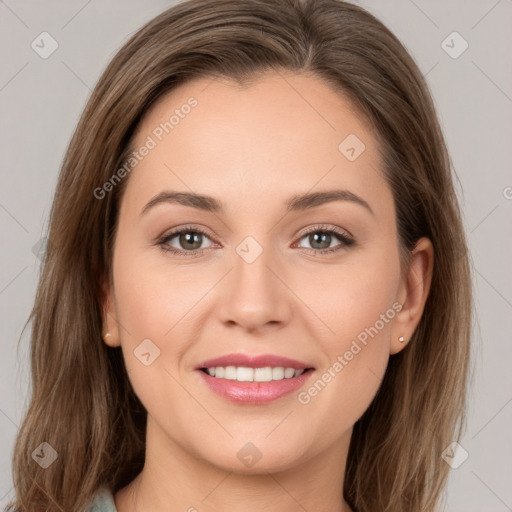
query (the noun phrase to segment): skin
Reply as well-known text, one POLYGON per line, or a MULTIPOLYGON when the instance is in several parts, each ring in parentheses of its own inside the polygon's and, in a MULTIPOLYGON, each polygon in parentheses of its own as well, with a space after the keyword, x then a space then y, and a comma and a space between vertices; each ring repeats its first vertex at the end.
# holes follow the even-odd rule
MULTIPOLYGON (((428 294, 433 260, 432 243, 422 238, 412 254, 409 267, 401 274, 393 195, 381 173, 377 137, 345 98, 316 76, 285 72, 267 72, 243 88, 229 79, 195 79, 166 94, 147 112, 136 134, 134 146, 139 148, 155 128, 193 95, 199 104, 131 171, 122 201, 114 247, 112 284, 105 283, 104 329, 112 334, 104 341, 111 346, 121 346, 133 388, 148 412, 146 463, 139 477, 114 495, 118 511, 201 511, 351 511, 341 492, 352 427, 372 402, 391 356, 404 349, 420 320, 428 294), (273 354, 299 359, 316 369, 302 390, 307 389, 349 348, 358 334, 373 325, 396 301, 402 308, 307 405, 299 403, 296 392, 264 405, 239 405, 213 394, 193 368, 203 360, 232 353, 273 354), (351 201, 332 201, 304 211, 286 213, 284 203, 291 195, 345 188, 367 201, 374 213, 351 201), (175 203, 160 203, 141 216, 143 207, 163 189, 211 195, 225 204, 225 212, 212 213, 175 203), (172 230, 191 224, 208 232, 197 242, 206 250, 195 258, 163 251, 157 240, 172 230), (319 226, 350 232, 356 243, 347 247, 334 235, 323 245, 302 233, 319 226), (349 134, 355 134, 367 147, 352 163, 337 148, 349 134), (147 337, 160 349, 160 356, 147 367, 133 354, 136 347, 147 337), (248 235, 254 238, 264 251, 249 265, 235 250, 248 235), (250 441, 263 456, 253 467, 246 467, 236 455, 250 441), (314 248, 339 247, 338 253, 314 254, 314 248)), ((188 252, 194 251, 176 236, 168 245, 188 252)))

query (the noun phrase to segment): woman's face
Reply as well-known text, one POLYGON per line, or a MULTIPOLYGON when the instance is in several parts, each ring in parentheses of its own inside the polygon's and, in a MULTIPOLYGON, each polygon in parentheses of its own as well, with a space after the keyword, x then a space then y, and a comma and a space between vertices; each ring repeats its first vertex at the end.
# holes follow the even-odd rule
POLYGON ((129 173, 121 205, 113 257, 113 275, 106 326, 112 334, 108 344, 121 344, 126 366, 135 391, 148 412, 148 446, 157 456, 182 452, 221 468, 241 472, 282 470, 307 461, 327 450, 340 455, 347 448, 354 423, 360 418, 376 394, 391 354, 404 348, 398 337, 408 340, 414 327, 400 321, 406 291, 401 278, 393 196, 382 175, 376 137, 347 101, 317 77, 270 71, 244 87, 226 79, 198 79, 168 93, 147 113, 137 131, 133 146, 137 163, 129 173), (220 368, 213 377, 204 373, 206 367, 220 368), (285 368, 308 369, 301 375, 285 368))

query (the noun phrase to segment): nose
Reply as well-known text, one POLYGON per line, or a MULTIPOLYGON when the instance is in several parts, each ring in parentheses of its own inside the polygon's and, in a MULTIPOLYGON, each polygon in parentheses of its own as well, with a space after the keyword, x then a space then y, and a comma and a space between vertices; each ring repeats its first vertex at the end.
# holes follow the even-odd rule
POLYGON ((255 260, 245 259, 237 253, 234 257, 234 267, 225 280, 224 286, 221 292, 219 314, 223 323, 231 327, 236 325, 248 332, 260 331, 283 328, 290 320, 293 307, 292 303, 294 295, 286 285, 286 277, 277 258, 270 249, 265 249, 255 260))

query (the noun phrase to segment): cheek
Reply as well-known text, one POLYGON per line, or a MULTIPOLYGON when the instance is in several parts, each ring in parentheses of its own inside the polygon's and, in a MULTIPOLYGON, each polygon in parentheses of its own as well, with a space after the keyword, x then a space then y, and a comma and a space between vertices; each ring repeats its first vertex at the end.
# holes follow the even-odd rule
MULTIPOLYGON (((153 339, 160 344, 171 338, 173 334, 189 322, 188 316, 194 306, 213 284, 214 280, 210 282, 199 279, 197 274, 185 268, 172 268, 166 263, 165 258, 155 258, 154 253, 160 249, 156 248, 132 254, 126 253, 115 260, 115 283, 117 310, 119 321, 126 327, 122 334, 123 341, 138 342, 145 338, 153 339)), ((119 254, 122 254, 122 244, 119 244, 119 254)))
POLYGON ((194 321, 191 310, 205 292, 202 288, 207 287, 191 283, 192 273, 173 268, 172 274, 161 262, 166 258, 155 259, 154 254, 159 248, 145 248, 139 251, 129 251, 129 247, 137 247, 136 242, 132 242, 127 238, 118 239, 114 256, 114 286, 116 298, 116 310, 125 364, 135 390, 144 405, 149 406, 155 398, 154 389, 169 389, 173 382, 170 375, 175 375, 182 355, 186 350, 187 336, 181 335, 194 321))
POLYGON ((382 258, 377 254, 356 254, 349 262, 316 271, 313 279, 303 280, 300 286, 300 295, 307 298, 307 304, 310 308, 323 323, 325 329, 320 329, 330 352, 344 348, 347 342, 358 337, 364 342, 365 332, 376 325, 379 334, 388 334, 396 313, 392 306, 396 299, 400 276, 400 272, 398 258, 382 258))
POLYGON ((114 284, 116 296, 116 310, 122 344, 122 350, 126 368, 134 391, 150 414, 158 416, 163 404, 187 403, 187 397, 177 382, 180 363, 190 341, 190 334, 194 332, 194 322, 193 307, 207 291, 207 283, 201 286, 191 282, 193 275, 189 272, 176 269, 171 273, 167 267, 155 263, 155 258, 149 258, 147 253, 131 254, 123 251, 123 243, 118 243, 118 255, 114 257, 115 272, 114 277, 114 284))
POLYGON ((377 252, 368 254, 354 259, 350 266, 342 266, 321 279, 324 283, 322 295, 313 287, 303 292, 316 300, 311 306, 331 329, 322 330, 322 336, 316 338, 325 356, 325 364, 320 370, 316 378, 298 399, 300 403, 319 412, 319 417, 326 415, 337 415, 346 428, 353 424, 366 410, 375 396, 385 372, 389 358, 391 328, 399 306, 395 301, 400 275, 398 256, 385 258, 377 252))

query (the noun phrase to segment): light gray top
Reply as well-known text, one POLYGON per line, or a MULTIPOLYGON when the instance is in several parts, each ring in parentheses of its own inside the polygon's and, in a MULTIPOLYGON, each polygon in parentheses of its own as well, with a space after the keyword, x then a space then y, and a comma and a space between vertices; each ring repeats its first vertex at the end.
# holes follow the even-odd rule
POLYGON ((98 491, 93 498, 87 507, 86 506, 85 512, 117 512, 114 501, 113 495, 111 491, 105 487, 101 487, 98 491))

